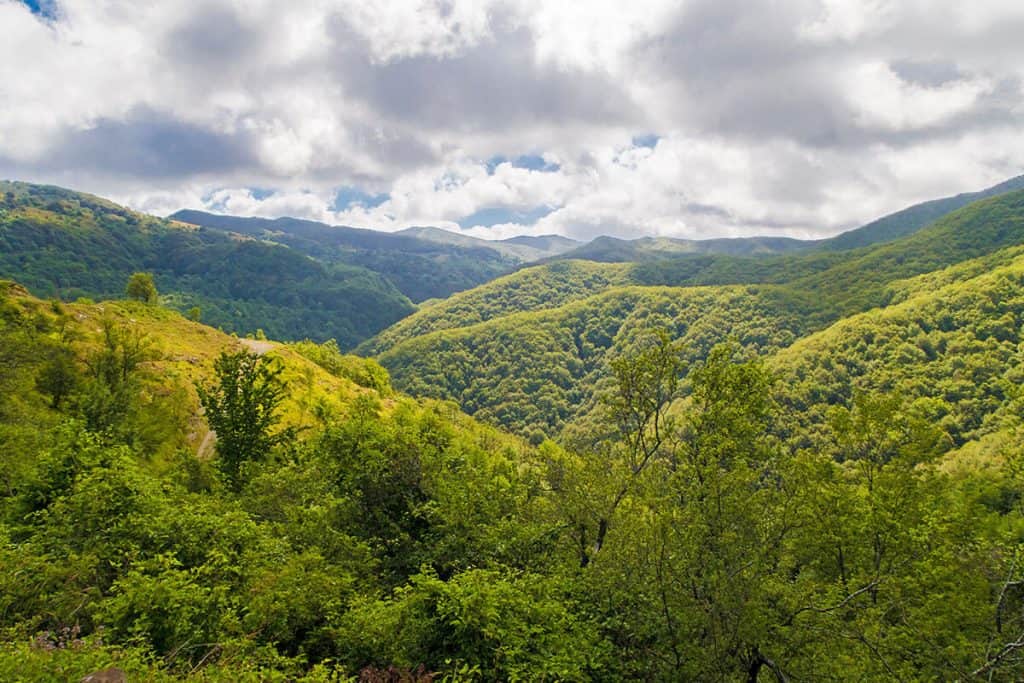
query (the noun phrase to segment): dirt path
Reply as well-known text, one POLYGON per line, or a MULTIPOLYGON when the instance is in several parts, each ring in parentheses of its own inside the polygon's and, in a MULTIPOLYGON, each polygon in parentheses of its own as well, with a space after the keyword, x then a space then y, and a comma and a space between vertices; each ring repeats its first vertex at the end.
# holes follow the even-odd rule
MULTIPOLYGON (((216 433, 211 429, 205 435, 197 449, 197 456, 201 459, 207 459, 212 457, 216 440, 216 433)), ((245 338, 239 338, 238 341, 244 346, 256 354, 261 356, 270 351, 275 347, 274 343, 262 340, 256 340, 245 338)))
POLYGON ((202 460, 204 460, 212 458, 214 451, 214 446, 216 442, 216 433, 211 429, 205 435, 197 450, 197 457, 202 460))
POLYGON ((255 353, 261 356, 274 348, 274 344, 268 341, 256 340, 245 338, 239 338, 238 341, 255 353))

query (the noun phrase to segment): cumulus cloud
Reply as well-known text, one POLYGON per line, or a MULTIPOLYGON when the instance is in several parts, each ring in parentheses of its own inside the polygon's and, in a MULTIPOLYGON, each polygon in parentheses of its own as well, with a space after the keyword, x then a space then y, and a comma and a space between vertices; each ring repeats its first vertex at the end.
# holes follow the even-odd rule
POLYGON ((139 3, 132 0, 54 0, 42 14, 21 1, 0 0, 0 176, 57 183, 111 197, 142 210, 165 214, 184 207, 272 217, 286 215, 387 230, 429 224, 485 237, 554 233, 575 237, 661 235, 696 238, 764 234, 814 237, 832 234, 913 202, 981 188, 1022 172, 1024 164, 1024 10, 1019 2, 962 3, 949 0, 595 0, 586 4, 523 0, 292 0, 182 0, 172 3, 139 3))

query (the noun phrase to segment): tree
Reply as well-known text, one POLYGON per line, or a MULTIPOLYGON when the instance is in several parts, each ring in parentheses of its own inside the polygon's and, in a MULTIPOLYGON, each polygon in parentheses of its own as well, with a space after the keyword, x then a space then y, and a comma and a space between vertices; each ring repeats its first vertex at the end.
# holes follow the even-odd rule
POLYGON ((63 402, 78 386, 80 382, 79 374, 75 364, 73 355, 68 348, 60 348, 53 355, 42 367, 36 377, 36 386, 39 391, 49 396, 51 400, 51 407, 55 410, 59 410, 63 402))
POLYGON ((556 477, 563 478, 567 471, 576 471, 568 480, 578 477, 577 485, 566 485, 563 492, 576 500, 564 503, 573 510, 567 513, 574 528, 581 567, 587 567, 601 551, 618 510, 637 486, 639 480, 655 459, 663 457, 666 440, 673 437, 674 425, 667 411, 677 392, 679 379, 684 369, 680 344, 672 340, 667 331, 659 330, 641 341, 637 350, 609 362, 616 383, 614 393, 604 398, 608 422, 614 425, 617 438, 609 449, 558 463, 556 477))
POLYGON ((240 473, 243 464, 261 459, 275 446, 293 437, 294 431, 288 428, 272 434, 272 429, 280 420, 277 410, 284 397, 284 384, 280 378, 283 368, 271 359, 243 350, 236 352, 222 352, 215 362, 216 383, 209 386, 197 385, 197 390, 208 422, 217 436, 216 450, 218 458, 218 466, 230 485, 237 490, 240 486, 240 473))
POLYGON ((128 413, 135 384, 134 376, 140 364, 155 357, 152 341, 140 328, 121 324, 109 318, 101 319, 102 347, 84 358, 87 377, 83 392, 78 398, 78 407, 90 430, 101 431, 113 427, 128 413))
POLYGON ((128 298, 141 301, 152 304, 157 302, 158 293, 151 273, 143 272, 135 272, 129 279, 125 289, 125 293, 128 298))

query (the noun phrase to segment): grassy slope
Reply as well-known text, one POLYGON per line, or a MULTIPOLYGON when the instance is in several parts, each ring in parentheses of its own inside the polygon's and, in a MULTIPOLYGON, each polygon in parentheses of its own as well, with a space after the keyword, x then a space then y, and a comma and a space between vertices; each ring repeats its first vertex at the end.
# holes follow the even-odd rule
MULTIPOLYGON (((142 332, 149 342, 151 353, 141 369, 142 384, 139 401, 152 405, 153 412, 166 411, 166 420, 173 428, 165 447, 185 446, 196 452, 203 443, 209 444, 208 431, 199 414, 199 405, 194 382, 211 382, 213 361, 222 351, 244 349, 243 341, 210 327, 186 319, 175 311, 162 307, 127 301, 111 301, 95 304, 75 303, 62 305, 63 326, 51 304, 38 300, 16 285, 5 283, 0 295, 9 309, 8 316, 32 318, 41 335, 55 342, 60 326, 80 363, 101 345, 101 320, 112 320, 118 325, 142 332)), ((301 428, 311 424, 314 405, 324 402, 338 406, 364 390, 346 379, 332 376, 285 345, 274 343, 269 355, 281 359, 285 367, 284 377, 291 387, 282 410, 285 423, 301 428)), ((27 397, 28 390, 19 398, 32 401, 33 409, 44 417, 56 414, 44 407, 41 397, 27 397)))
MULTIPOLYGON (((130 301, 61 304, 59 314, 50 302, 41 301, 13 282, 0 281, 0 312, 7 325, 0 323, 0 339, 7 341, 6 333, 18 325, 30 330, 29 337, 18 337, 20 343, 28 345, 27 357, 19 372, 24 376, 17 391, 5 396, 6 402, 15 401, 19 421, 54 422, 61 414, 50 409, 31 383, 45 355, 43 349, 63 338, 69 340, 79 367, 84 371, 84 360, 101 345, 101 323, 104 319, 144 334, 152 351, 140 369, 139 405, 155 419, 165 423, 163 450, 164 454, 180 446, 209 456, 211 443, 201 414, 194 383, 212 383, 214 359, 223 351, 254 350, 277 360, 285 367, 282 376, 288 387, 281 410, 283 424, 303 430, 317 425, 319 412, 345 410, 358 395, 371 395, 380 400, 386 412, 403 405, 433 406, 431 401, 419 401, 393 393, 389 386, 379 390, 360 385, 363 365, 375 365, 374 361, 351 356, 335 356, 333 367, 319 364, 299 353, 304 345, 239 338, 187 319, 172 309, 130 301)), ((479 427, 449 404, 439 407, 452 425, 475 431, 479 427)), ((504 442, 509 439, 489 429, 489 438, 504 442)))

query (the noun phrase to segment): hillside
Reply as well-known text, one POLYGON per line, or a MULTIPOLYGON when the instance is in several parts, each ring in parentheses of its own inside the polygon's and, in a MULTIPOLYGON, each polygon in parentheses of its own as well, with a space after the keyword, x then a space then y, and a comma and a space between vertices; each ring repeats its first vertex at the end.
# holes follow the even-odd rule
POLYGON ((429 302, 417 311, 361 345, 358 349, 359 353, 372 355, 382 353, 399 343, 431 332, 471 325, 513 313, 555 308, 571 301, 590 296, 611 287, 630 283, 629 267, 619 264, 601 264, 585 261, 559 261, 548 265, 525 268, 465 292, 458 293, 444 300, 429 302))
POLYGON ((523 261, 516 248, 502 249, 490 242, 457 235, 427 228, 392 233, 338 226, 291 218, 268 219, 227 216, 184 209, 172 215, 170 219, 211 229, 241 234, 285 245, 322 263, 355 266, 373 271, 392 284, 413 302, 442 297, 476 286, 508 272, 523 261))
MULTIPOLYGON (((132 389, 145 399, 135 404, 122 420, 127 438, 150 451, 157 460, 170 457, 177 448, 209 454, 210 433, 202 424, 194 383, 210 381, 212 361, 221 351, 245 349, 255 341, 234 337, 208 326, 187 319, 174 310, 135 301, 109 301, 96 304, 43 302, 30 295, 23 287, 9 281, 0 281, 0 304, 5 322, 2 331, 10 365, 5 365, 4 381, 8 386, 0 412, 9 423, 50 422, 61 413, 46 409, 43 392, 33 391, 33 377, 52 359, 69 360, 72 365, 89 371, 90 357, 100 354, 108 340, 116 344, 116 353, 127 353, 124 341, 138 346, 138 382, 132 389)), ((344 376, 331 374, 296 351, 305 347, 277 343, 259 342, 273 349, 267 353, 286 362, 285 378, 295 389, 282 406, 286 423, 301 428, 311 425, 313 407, 318 404, 339 406, 338 401, 349 401, 361 391, 352 378, 368 384, 356 371, 344 376)), ((74 402, 74 391, 86 389, 79 380, 71 380, 61 403, 74 402)), ((374 362, 361 360, 356 364, 374 366, 374 362)), ((97 419, 107 419, 98 412, 97 419)))
POLYGON ((1011 192, 1024 189, 1024 174, 978 192, 964 193, 954 196, 925 202, 912 206, 831 238, 821 241, 820 248, 828 250, 852 249, 891 241, 913 233, 946 215, 973 202, 1011 192))
MULTIPOLYGON (((780 287, 619 288, 551 310, 519 314, 552 324, 527 326, 501 317, 476 325, 494 332, 489 354, 518 350, 498 371, 504 395, 537 382, 551 387, 528 420, 558 410, 563 377, 531 374, 532 361, 568 350, 605 400, 592 402, 585 435, 536 448, 460 414, 451 404, 396 395, 375 362, 339 354, 334 345, 240 341, 149 303, 58 304, 40 301, 14 283, 0 283, 0 566, 0 679, 76 680, 114 666, 133 680, 479 680, 664 680, 718 672, 724 681, 775 668, 806 680, 940 679, 955 671, 991 673, 994 681, 1020 678, 1022 662, 992 655, 1024 631, 1017 595, 1003 596, 1024 520, 1016 500, 1019 456, 1020 329, 1024 316, 1024 257, 1018 247, 985 265, 972 262, 894 286, 901 303, 855 316, 793 344, 806 303, 780 287), (231 470, 227 439, 206 437, 218 403, 199 415, 196 382, 208 393, 230 386, 251 397, 260 385, 275 388, 269 448, 252 450, 231 470), (244 348, 266 354, 253 362, 270 372, 251 387, 223 363, 244 348), (729 333, 742 345, 708 347, 729 333), (943 654, 917 657, 922 641, 943 654)), ((460 348, 460 329, 434 333, 460 348)))
POLYGON ((976 202, 901 240, 850 252, 786 256, 778 260, 762 259, 725 261, 720 257, 632 265, 552 264, 526 270, 418 312, 360 347, 362 352, 376 352, 400 389, 415 394, 456 400, 468 413, 535 439, 558 434, 568 424, 588 414, 608 372, 608 360, 629 349, 632 321, 657 318, 689 346, 692 359, 700 359, 713 344, 732 338, 760 354, 786 347, 797 339, 849 315, 887 304, 899 296, 902 280, 974 259, 982 259, 961 272, 977 273, 1006 264, 1017 253, 1003 248, 1024 242, 1024 190, 976 202), (597 353, 579 341, 597 330, 601 340, 597 353), (744 284, 694 287, 708 281, 737 281, 744 284), (664 281, 683 286, 664 289, 664 281), (644 286, 620 286, 640 281, 644 286))
POLYGON ((100 299, 122 296, 128 277, 135 271, 152 271, 165 302, 184 312, 198 305, 204 321, 230 332, 250 333, 259 328, 282 339, 335 339, 348 348, 414 310, 412 304, 391 283, 373 271, 356 266, 324 265, 288 248, 251 239, 238 239, 221 232, 200 229, 136 213, 96 197, 54 187, 4 182, 0 184, 0 277, 16 279, 39 296, 100 299))
POLYGON ((1015 191, 978 202, 954 212, 914 234, 889 243, 848 251, 823 251, 762 258, 748 258, 707 254, 688 254, 677 258, 616 264, 602 264, 579 261, 560 261, 527 268, 474 289, 425 307, 364 343, 359 353, 383 353, 396 345, 433 331, 463 327, 504 315, 556 307, 574 300, 589 297, 615 285, 669 286, 676 287, 746 284, 779 284, 812 294, 818 303, 809 326, 820 326, 838 317, 886 303, 889 295, 888 284, 1024 242, 1024 191, 1015 191))
POLYGON ((769 362, 778 373, 787 405, 798 415, 806 433, 814 432, 811 425, 822 424, 830 407, 850 404, 855 395, 885 392, 900 396, 910 407, 943 435, 947 448, 953 449, 1002 431, 1007 438, 1021 424, 1020 399, 1024 313, 1024 250, 1018 247, 893 286, 900 294, 898 303, 845 318, 777 353, 769 362))
POLYGON ((665 326, 684 346, 686 360, 699 360, 718 342, 733 337, 754 354, 764 354, 786 346, 806 332, 805 321, 813 301, 776 287, 669 288, 613 287, 601 293, 554 308, 502 316, 478 324, 430 333, 402 342, 377 357, 391 373, 396 386, 412 394, 455 400, 468 414, 539 441, 544 435, 555 437, 566 424, 593 409, 595 397, 605 386, 610 359, 629 352, 643 331, 665 326))
MULTIPOLYGON (((58 676, 78 678, 114 663, 142 680, 170 680, 205 665, 204 680, 234 681, 296 675, 332 650, 356 671, 377 660, 364 649, 379 647, 358 624, 374 622, 381 607, 372 601, 428 565, 448 575, 510 563, 532 543, 536 529, 504 521, 507 513, 526 514, 527 448, 518 440, 474 423, 448 406, 394 395, 382 369, 372 361, 341 355, 333 345, 241 341, 155 305, 132 302, 58 304, 40 301, 12 282, 0 282, 0 472, 0 605, 0 678, 42 680, 58 676), (259 362, 282 369, 273 381, 283 383, 277 428, 289 439, 242 468, 245 489, 234 494, 219 473, 221 441, 208 431, 195 386, 217 384, 216 357, 249 349, 262 354, 259 362), (347 656, 325 640, 335 627, 351 632, 347 656), (345 606, 357 594, 369 600, 363 607, 345 606), (189 643, 208 643, 183 652, 179 648, 189 643)), ((313 670, 310 680, 328 680, 313 670)))

